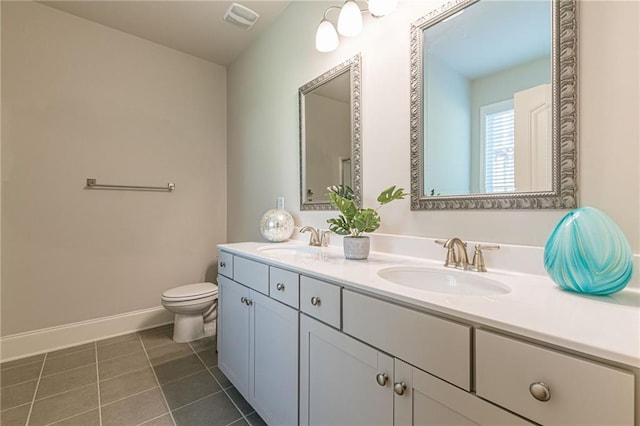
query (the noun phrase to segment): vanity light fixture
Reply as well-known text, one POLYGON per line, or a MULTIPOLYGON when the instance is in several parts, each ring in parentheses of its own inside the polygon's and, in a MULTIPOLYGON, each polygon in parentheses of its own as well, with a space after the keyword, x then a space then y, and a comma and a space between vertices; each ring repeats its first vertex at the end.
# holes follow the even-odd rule
POLYGON ((339 14, 337 28, 339 33, 344 36, 347 37, 357 36, 362 30, 362 17, 360 9, 354 0, 347 0, 342 7, 339 14))
POLYGON ((378 18, 386 15, 392 12, 397 7, 397 0, 367 0, 368 9, 360 9, 355 0, 346 0, 341 7, 335 6, 330 6, 324 13, 323 18, 316 31, 316 49, 321 52, 330 52, 334 50, 338 47, 339 43, 338 33, 343 36, 348 37, 357 36, 362 30, 362 12, 367 11, 374 17, 378 18), (327 13, 331 10, 339 10, 337 25, 337 31, 333 23, 327 17, 327 13))

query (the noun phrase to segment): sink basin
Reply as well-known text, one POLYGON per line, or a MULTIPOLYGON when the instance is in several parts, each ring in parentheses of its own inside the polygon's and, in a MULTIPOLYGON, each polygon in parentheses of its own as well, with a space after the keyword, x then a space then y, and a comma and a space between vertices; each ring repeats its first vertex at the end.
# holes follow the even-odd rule
POLYGON ((505 294, 511 291, 509 287, 498 281, 483 276, 476 272, 437 269, 425 267, 392 267, 380 270, 378 274, 381 278, 402 286, 432 292, 464 296, 493 296, 505 294))
POLYGON ((289 255, 312 254, 316 254, 321 252, 320 247, 311 246, 305 245, 299 245, 290 244, 286 245, 271 245, 259 247, 257 249, 258 251, 263 252, 267 254, 280 255, 289 255))

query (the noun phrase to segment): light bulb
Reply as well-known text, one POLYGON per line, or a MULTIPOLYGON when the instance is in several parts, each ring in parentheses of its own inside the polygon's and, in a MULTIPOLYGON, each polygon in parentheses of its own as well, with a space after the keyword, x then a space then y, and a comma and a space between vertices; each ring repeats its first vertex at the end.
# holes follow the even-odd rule
POLYGON ((346 1, 341 10, 338 19, 338 31, 341 35, 349 37, 358 35, 361 31, 363 26, 361 12, 358 5, 352 0, 346 1))
POLYGON ((323 19, 319 25, 317 29, 316 36, 316 49, 321 52, 329 52, 334 50, 338 47, 339 43, 338 36, 336 30, 330 21, 323 19))
POLYGON ((371 14, 376 17, 381 17, 386 15, 392 12, 396 9, 397 5, 397 0, 368 0, 368 8, 371 14))

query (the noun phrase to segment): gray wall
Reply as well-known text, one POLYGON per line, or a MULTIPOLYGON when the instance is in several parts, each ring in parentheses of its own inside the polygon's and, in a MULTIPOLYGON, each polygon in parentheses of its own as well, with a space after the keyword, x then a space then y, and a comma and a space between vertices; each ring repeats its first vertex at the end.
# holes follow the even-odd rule
MULTIPOLYGON (((261 240, 257 225, 262 214, 274 204, 276 195, 284 195, 297 225, 312 225, 327 228, 326 221, 334 213, 298 211, 297 88, 356 53, 362 52, 362 124, 364 205, 373 206, 379 190, 394 184, 409 188, 409 23, 424 15, 441 2, 401 2, 393 14, 378 20, 366 19, 364 33, 352 39, 341 39, 341 46, 330 54, 321 54, 314 49, 315 30, 329 2, 293 2, 268 33, 229 68, 229 96, 229 184, 228 233, 230 241, 261 240)), ((640 49, 640 3, 621 1, 579 1, 579 48, 579 203, 604 210, 620 225, 636 253, 640 252, 640 135, 638 119, 640 115, 639 63, 640 49)), ((408 199, 384 207, 380 232, 444 238, 456 235, 464 239, 541 246, 565 211, 410 211, 408 199)))
POLYGON ((2 334, 6 335, 160 306, 160 293, 171 287, 214 277, 212 268, 216 255, 215 244, 226 241, 226 70, 222 67, 32 2, 2 2, 2 334), (172 193, 84 190, 87 176, 109 184, 160 185, 175 181, 178 190, 172 193))

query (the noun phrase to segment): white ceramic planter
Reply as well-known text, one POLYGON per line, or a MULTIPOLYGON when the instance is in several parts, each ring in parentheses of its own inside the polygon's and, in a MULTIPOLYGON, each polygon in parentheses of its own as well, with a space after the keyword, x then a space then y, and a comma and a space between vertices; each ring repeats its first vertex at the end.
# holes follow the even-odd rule
POLYGON ((367 259, 370 251, 370 240, 368 236, 355 237, 347 236, 343 238, 343 244, 344 254, 346 259, 359 260, 367 259))

